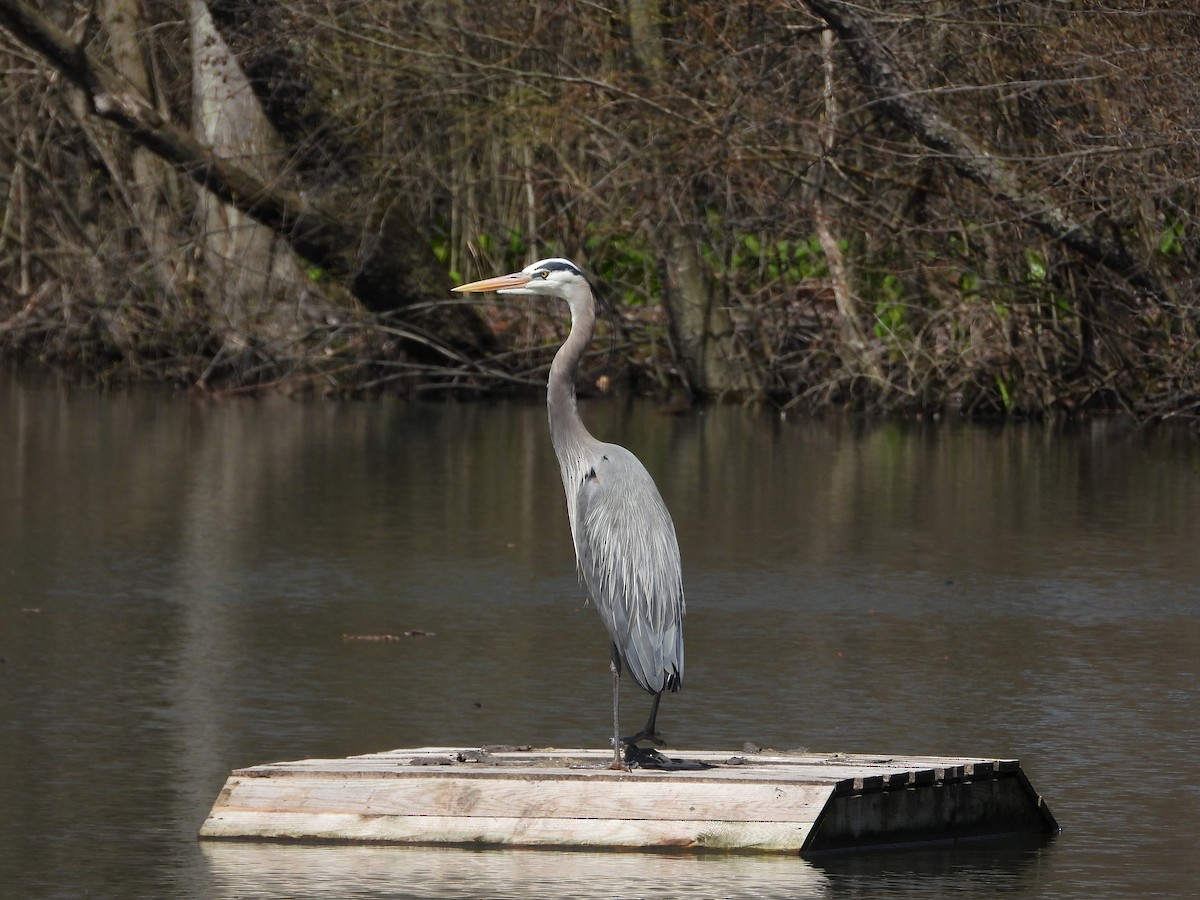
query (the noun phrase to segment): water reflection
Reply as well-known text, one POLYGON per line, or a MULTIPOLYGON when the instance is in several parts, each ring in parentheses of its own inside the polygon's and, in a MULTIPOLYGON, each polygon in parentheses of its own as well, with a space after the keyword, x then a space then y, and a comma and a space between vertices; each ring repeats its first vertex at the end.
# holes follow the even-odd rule
MULTIPOLYGON (((287 867, 364 873, 363 892, 401 871, 436 873, 448 858, 527 895, 539 893, 542 855, 198 846, 194 836, 229 768, 260 762, 434 744, 522 743, 601 746, 606 736, 607 651, 601 626, 576 585, 560 487, 540 404, 446 405, 303 403, 272 399, 210 405, 148 392, 105 395, 0 382, 0 772, 0 880, 21 895, 281 895, 287 867), (433 635, 390 642, 344 641, 343 634, 401 633, 415 628, 433 635)), ((655 475, 678 524, 689 602, 687 687, 665 701, 660 723, 675 747, 804 746, 821 751, 1018 756, 1067 831, 1051 848, 967 863, 971 884, 1077 897, 1200 886, 1190 850, 1200 798, 1191 762, 1200 746, 1200 553, 1200 450, 1186 431, 1135 432, 1107 422, 1059 433, 1042 429, 792 422, 733 407, 667 417, 642 404, 589 403, 584 413, 596 433, 631 445, 655 475)), ((950 877, 907 878, 903 864, 752 861, 549 854, 545 870, 578 868, 582 891, 611 877, 631 894, 653 895, 666 866, 679 895, 710 878, 731 896, 799 878, 790 893, 950 894, 950 877)), ((625 694, 630 722, 644 718, 644 697, 625 694)))
POLYGON ((779 856, 604 853, 488 850, 469 851, 441 848, 294 846, 271 844, 203 843, 202 850, 217 897, 417 897, 470 898, 485 897, 635 898, 665 896, 680 898, 799 897, 851 897, 898 893, 915 896, 988 896, 1023 893, 1033 887, 1046 842, 1031 840, 945 849, 882 852, 869 855, 837 854, 810 860, 779 856))
POLYGON ((793 898, 826 896, 830 881, 813 865, 797 858, 732 856, 487 850, 479 851, 433 848, 361 847, 302 847, 205 843, 202 848, 219 897, 412 897, 477 898, 481 897, 636 898, 666 896, 684 898, 788 896, 793 898))
POLYGON ((1051 839, 1032 837, 998 842, 965 843, 951 849, 941 848, 895 850, 869 854, 837 854, 819 858, 812 863, 825 877, 828 897, 869 897, 899 893, 909 896, 993 897, 999 895, 1029 896, 1038 893, 1040 866, 1052 843, 1051 839))

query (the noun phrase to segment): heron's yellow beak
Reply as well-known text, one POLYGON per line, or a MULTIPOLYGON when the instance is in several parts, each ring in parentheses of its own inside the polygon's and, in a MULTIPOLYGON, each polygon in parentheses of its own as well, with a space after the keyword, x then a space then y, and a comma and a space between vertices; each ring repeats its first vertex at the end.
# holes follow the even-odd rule
POLYGON ((522 272, 517 272, 511 274, 489 278, 459 286, 451 289, 456 292, 481 292, 498 291, 523 287, 531 281, 531 276, 522 272))

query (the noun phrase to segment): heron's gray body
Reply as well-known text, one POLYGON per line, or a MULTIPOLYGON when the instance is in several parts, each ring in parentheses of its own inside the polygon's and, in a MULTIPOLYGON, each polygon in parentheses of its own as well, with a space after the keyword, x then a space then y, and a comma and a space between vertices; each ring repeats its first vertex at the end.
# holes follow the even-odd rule
POLYGON ((572 315, 572 330, 553 360, 548 382, 547 405, 551 437, 560 468, 580 577, 604 623, 620 659, 639 686, 651 693, 680 690, 684 666, 683 633, 684 599, 680 555, 672 519, 650 474, 635 455, 619 445, 598 441, 587 431, 578 413, 574 384, 579 364, 595 331, 595 301, 588 281, 569 263, 577 276, 560 286, 559 295, 568 301, 572 315))
POLYGON ((679 551, 672 520, 651 476, 637 458, 622 446, 591 440, 565 454, 557 446, 579 574, 627 670, 639 686, 652 694, 681 688, 684 660, 682 617, 685 608, 679 551))
POLYGON ((685 609, 679 548, 671 517, 652 478, 637 457, 619 445, 598 441, 585 429, 577 409, 575 382, 579 365, 595 328, 595 300, 589 281, 573 263, 563 259, 547 259, 511 274, 456 287, 456 291, 531 294, 555 297, 567 301, 573 318, 570 333, 553 360, 548 381, 547 404, 551 437, 560 468, 579 574, 610 636, 613 648, 614 702, 614 767, 621 766, 618 705, 620 672, 626 669, 638 685, 655 696, 646 728, 624 741, 631 745, 644 738, 658 741, 655 724, 661 692, 680 690, 684 671, 683 620, 685 609))

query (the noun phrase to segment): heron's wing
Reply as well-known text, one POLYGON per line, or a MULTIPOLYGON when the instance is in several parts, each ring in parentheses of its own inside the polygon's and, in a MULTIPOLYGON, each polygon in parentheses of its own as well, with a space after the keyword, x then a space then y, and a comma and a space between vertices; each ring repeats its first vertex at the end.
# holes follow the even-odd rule
POLYGON ((602 444, 586 463, 576 489, 574 539, 580 574, 629 672, 645 691, 678 690, 682 680, 684 658, 682 618, 685 606, 678 545, 671 517, 649 473, 634 455, 618 445, 602 444))

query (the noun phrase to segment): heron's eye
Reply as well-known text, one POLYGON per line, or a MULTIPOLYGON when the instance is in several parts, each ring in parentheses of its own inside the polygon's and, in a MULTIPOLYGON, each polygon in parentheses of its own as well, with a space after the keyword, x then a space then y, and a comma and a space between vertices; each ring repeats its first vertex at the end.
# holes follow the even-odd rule
POLYGON ((542 270, 537 273, 543 280, 547 280, 549 275, 548 271, 542 270))

